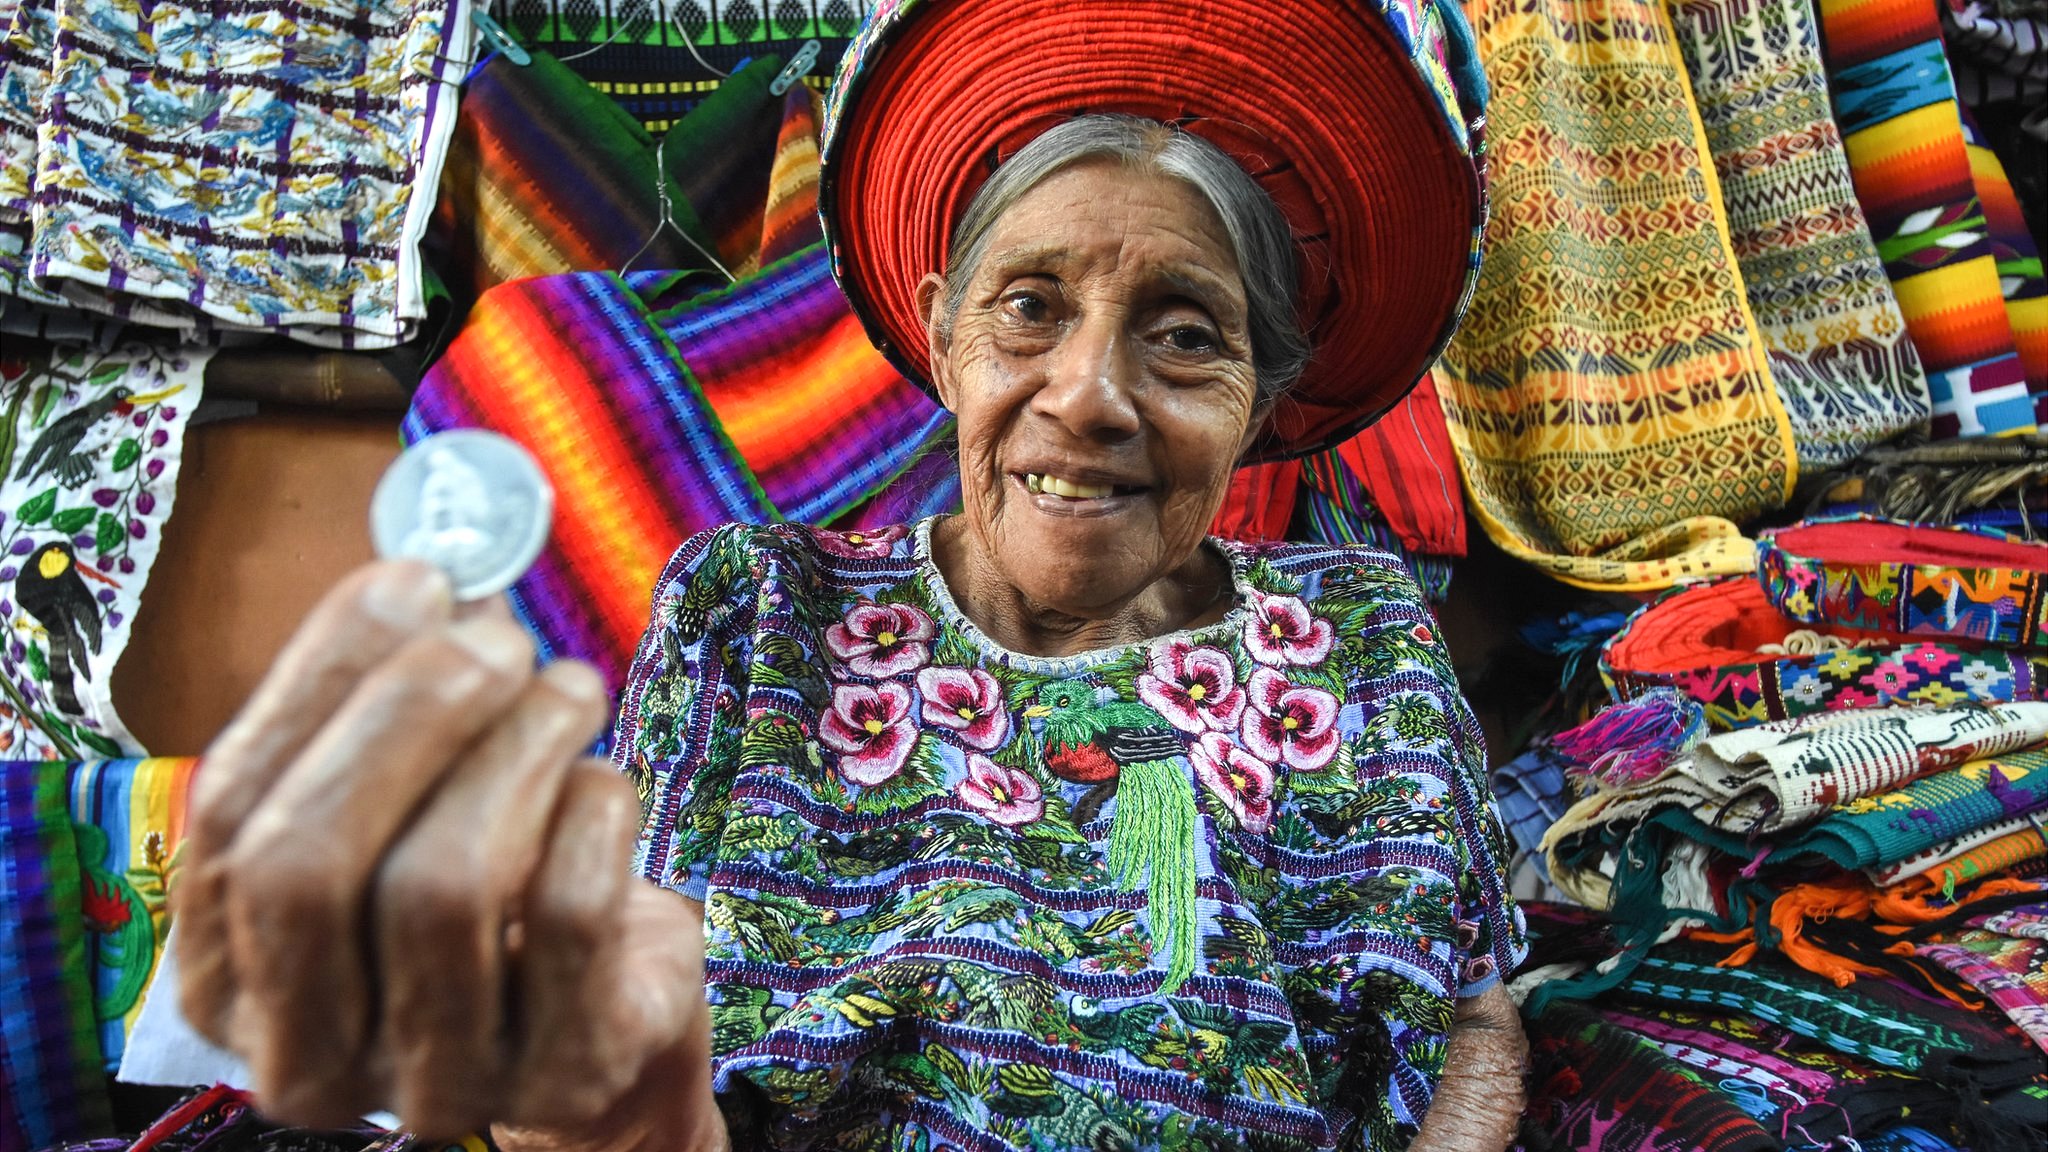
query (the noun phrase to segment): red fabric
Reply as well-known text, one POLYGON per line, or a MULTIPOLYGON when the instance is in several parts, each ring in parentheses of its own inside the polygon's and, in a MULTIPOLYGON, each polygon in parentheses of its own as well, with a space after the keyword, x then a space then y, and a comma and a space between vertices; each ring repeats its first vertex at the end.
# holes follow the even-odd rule
POLYGON ((2026 572, 2048 571, 2048 545, 1994 537, 1968 530, 1934 525, 1885 524, 1861 519, 1802 524, 1773 532, 1770 539, 1787 554, 1836 565, 1909 563, 1943 568, 2004 569, 2026 572))
POLYGON ((1345 439, 1404 395, 1439 352, 1463 300, 1482 203, 1479 178, 1436 97, 1375 8, 1337 0, 1043 0, 1033 4, 924 3, 873 46, 849 79, 844 116, 829 136, 820 204, 833 225, 836 270, 875 342, 915 380, 928 380, 926 337, 914 293, 924 275, 944 267, 950 230, 992 168, 1049 127, 1079 112, 1124 112, 1171 122, 1214 143, 1245 166, 1283 209, 1302 248, 1301 316, 1316 342, 1315 359, 1253 450, 1260 460, 1308 454, 1345 439))
POLYGON ((1433 380, 1427 373, 1391 412, 1336 449, 1335 454, 1363 482, 1379 511, 1407 549, 1415 553, 1457 558, 1467 555, 1465 506, 1455 457, 1433 380))
POLYGON ((1211 534, 1229 539, 1247 542, 1284 541, 1293 516, 1300 483, 1300 465, 1289 461, 1257 464, 1241 468, 1234 474, 1224 503, 1211 526, 1211 534))

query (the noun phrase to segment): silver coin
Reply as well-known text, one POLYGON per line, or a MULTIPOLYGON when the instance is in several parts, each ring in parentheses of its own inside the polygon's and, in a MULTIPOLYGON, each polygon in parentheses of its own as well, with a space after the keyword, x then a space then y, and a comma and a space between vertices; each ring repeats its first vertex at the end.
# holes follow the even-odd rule
POLYGON ((379 480, 370 508, 373 542, 380 556, 414 558, 430 562, 448 574, 458 600, 476 600, 504 590, 516 582, 537 557, 549 534, 554 491, 530 454, 515 442, 494 432, 461 428, 428 436, 405 450, 379 480))

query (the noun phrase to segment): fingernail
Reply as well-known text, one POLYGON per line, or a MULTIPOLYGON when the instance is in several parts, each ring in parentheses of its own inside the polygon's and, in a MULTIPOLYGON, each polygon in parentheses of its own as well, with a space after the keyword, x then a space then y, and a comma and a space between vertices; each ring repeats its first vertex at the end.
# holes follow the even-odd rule
POLYGON ((603 697, 606 692, 605 682, 600 674, 587 665, 578 662, 564 661, 550 666, 549 678, 554 688, 564 696, 576 701, 593 700, 603 697))
POLYGON ((448 629, 449 636, 486 666, 505 671, 513 671, 529 666, 534 658, 533 647, 522 630, 515 624, 492 618, 480 618, 458 622, 448 629))
POLYGON ((384 564, 364 590, 361 600, 363 608, 372 616, 395 627, 417 627, 428 623, 449 600, 450 592, 446 575, 428 564, 384 564))

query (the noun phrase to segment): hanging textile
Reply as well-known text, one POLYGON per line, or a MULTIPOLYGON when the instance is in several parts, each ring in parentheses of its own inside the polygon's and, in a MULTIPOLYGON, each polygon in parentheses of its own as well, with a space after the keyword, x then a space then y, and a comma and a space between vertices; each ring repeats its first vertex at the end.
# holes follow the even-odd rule
POLYGON ((1771 382, 1760 334, 1745 298, 1710 156, 1662 6, 1640 0, 1593 7, 1477 0, 1468 7, 1493 93, 1488 122, 1491 214, 1473 308, 1438 365, 1437 383, 1475 514, 1503 549, 1570 583, 1610 589, 1657 589, 1681 578, 1748 571, 1752 550, 1733 525, 1786 499, 1797 469, 1791 426, 1771 382))
POLYGON ((1963 141, 1955 92, 1944 56, 1935 5, 1914 0, 1817 0, 1832 95, 1857 192, 1929 381, 1936 437, 2031 431, 2043 416, 2015 347, 1963 141))
POLYGON ((119 1066, 129 1033, 133 1030, 169 931, 168 888, 174 860, 183 840, 189 791, 197 760, 164 758, 81 762, 68 768, 67 791, 81 877, 81 896, 101 1060, 109 1072, 119 1066))
POLYGON ((142 751, 114 709, 111 672, 125 649, 175 498, 186 428, 200 398, 208 349, 136 343, 105 352, 89 347, 60 348, 23 361, 0 356, 0 615, 7 633, 0 641, 0 757, 128 756, 142 751))
POLYGON ((750 60, 770 56, 791 60, 808 40, 818 40, 821 51, 808 76, 830 76, 847 44, 868 16, 873 0, 504 0, 495 11, 513 38, 530 47, 546 47, 653 132, 662 132, 719 89, 723 78, 750 60))
POLYGON ((62 1139, 81 1139, 112 1134, 112 1116, 95 1022, 94 998, 85 919, 80 914, 84 889, 63 772, 47 770, 41 760, 0 761, 0 1152, 28 1152, 62 1139))
POLYGON ((1210 526, 1209 534, 1245 542, 1275 542, 1287 540, 1299 493, 1301 466, 1292 460, 1248 465, 1234 471, 1223 502, 1210 526))
MULTIPOLYGON (((2017 353, 2025 369, 2031 390, 2039 394, 2048 390, 2048 279, 2044 277, 2039 243, 2029 234, 2027 221, 2003 162, 1990 148, 1969 109, 1959 108, 1972 180, 1984 212, 1988 238, 2017 353)), ((2044 50, 2044 71, 2048 71, 2048 50, 2044 50)))
POLYGON ((1829 102, 1813 13, 1808 0, 1680 0, 1669 8, 1718 175, 1743 286, 1769 353, 1770 374, 1791 421, 1802 469, 1826 468, 1854 458, 1863 448, 1925 424, 1930 411, 1926 382, 1856 196, 1829 102))
POLYGON ((1440 604, 1448 597, 1453 565, 1447 557, 1411 552, 1403 536, 1388 523, 1359 473, 1335 449, 1303 458, 1299 463, 1299 488, 1296 496, 1297 530, 1301 538, 1331 544, 1362 545, 1377 548, 1398 558, 1407 567, 1430 602, 1440 604))
POLYGON ((546 656, 590 659, 617 685, 645 627, 647 593, 677 542, 719 523, 801 519, 824 524, 851 512, 952 436, 950 416, 889 366, 867 342, 831 276, 822 244, 721 292, 654 309, 682 274, 573 274, 510 282, 484 295, 457 339, 423 381, 404 424, 410 440, 453 427, 488 427, 518 440, 536 455, 556 490, 556 523, 548 547, 509 595, 546 656))
POLYGON ((1355 437, 1331 450, 1330 455, 1354 476, 1406 551, 1446 558, 1461 558, 1466 555, 1466 516, 1457 463, 1433 377, 1426 373, 1395 407, 1355 437))

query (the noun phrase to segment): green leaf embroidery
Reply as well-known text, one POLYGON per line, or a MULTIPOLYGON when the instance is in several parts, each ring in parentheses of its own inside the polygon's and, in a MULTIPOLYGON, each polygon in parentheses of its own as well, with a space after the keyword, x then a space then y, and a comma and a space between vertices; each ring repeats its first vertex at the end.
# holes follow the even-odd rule
POLYGON ((109 553, 119 546, 126 532, 120 521, 110 513, 101 513, 98 518, 95 536, 95 546, 100 553, 109 553))
POLYGON ((105 736, 92 730, 81 727, 76 730, 78 739, 100 755, 109 758, 121 758, 124 753, 120 746, 105 736))
POLYGON ((57 513, 51 519, 52 528, 67 535, 75 534, 92 522, 96 514, 93 508, 76 508, 57 513))
POLYGON ((42 717, 46 730, 68 741, 77 739, 77 732, 72 725, 54 711, 44 711, 42 717))
POLYGON ((16 512, 16 518, 24 524, 38 524, 49 518, 55 509, 59 489, 54 486, 20 504, 16 512))
POLYGON ((0 423, 0 479, 11 473, 18 443, 18 427, 20 414, 28 394, 28 389, 17 389, 9 401, 4 423, 0 423))
POLYGON ((92 372, 89 377, 89 382, 96 387, 105 385, 121 378, 128 372, 129 366, 123 363, 113 363, 103 365, 92 372))
POLYGON ((44 652, 39 644, 32 643, 28 646, 26 660, 31 678, 40 682, 46 682, 52 679, 44 652))
POLYGON ((133 438, 126 438, 119 443, 112 457, 111 466, 113 470, 118 471, 131 467, 138 461, 141 455, 140 444, 133 438))

